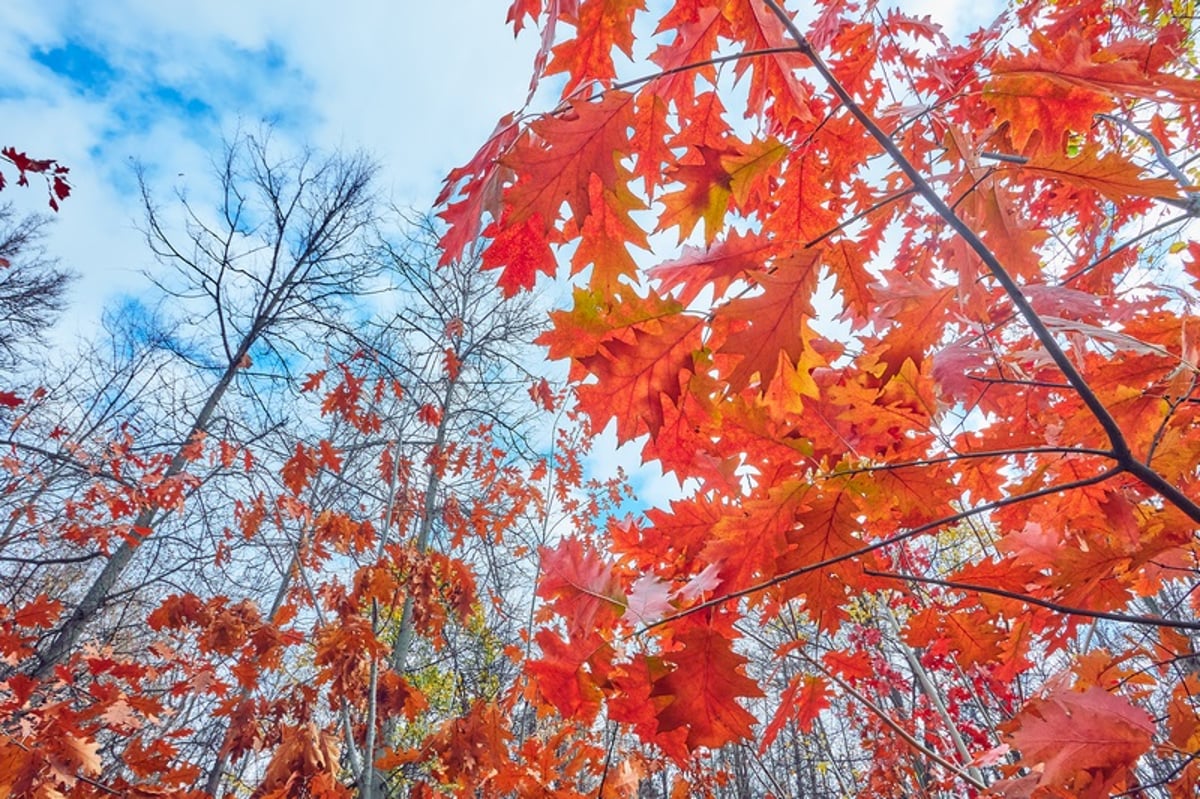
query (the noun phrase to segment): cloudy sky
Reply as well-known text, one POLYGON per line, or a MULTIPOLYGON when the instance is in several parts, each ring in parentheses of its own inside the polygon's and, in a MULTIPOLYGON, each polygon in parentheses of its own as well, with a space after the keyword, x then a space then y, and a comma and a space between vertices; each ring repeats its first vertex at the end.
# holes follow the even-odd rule
MULTIPOLYGON (((177 187, 204 185, 207 163, 225 135, 269 121, 295 142, 326 148, 366 149, 382 163, 384 188, 398 204, 426 209, 446 172, 469 158, 502 115, 523 103, 536 42, 529 29, 517 40, 504 20, 509 0, 455 0, 451 2, 356 0, 333 4, 323 0, 213 0, 189 3, 167 0, 3 0, 0 9, 0 143, 69 165, 76 192, 60 214, 54 247, 66 264, 84 276, 76 292, 90 299, 135 287, 148 256, 133 225, 138 216, 133 187, 132 161, 145 164, 155 188, 166 197, 177 187)), ((976 12, 994 2, 967 4, 957 0, 912 0, 902 4, 911 13, 931 12, 951 33, 986 22, 976 12)), ((8 191, 5 200, 44 208, 41 195, 8 191)))
MULTIPOLYGON (((157 196, 169 201, 173 191, 208 186, 209 163, 225 137, 240 129, 254 131, 267 121, 275 126, 277 137, 324 149, 365 149, 381 163, 382 189, 397 205, 428 210, 447 171, 469 159, 503 115, 524 103, 536 42, 531 30, 516 39, 504 21, 509 0, 346 0, 341 3, 309 0, 0 0, 0 144, 69 165, 74 192, 59 214, 49 249, 77 274, 72 309, 58 334, 66 339, 82 334, 96 323, 104 303, 146 287, 142 272, 153 264, 136 225, 140 216, 132 165, 142 163, 157 196)), ((967 4, 959 0, 908 0, 900 4, 911 13, 931 13, 952 35, 985 24, 991 1, 967 4)), ((46 198, 40 188, 5 191, 3 198, 24 210, 44 210, 46 198)), ((640 459, 631 451, 621 459, 632 469, 640 459)), ((643 471, 637 480, 643 487, 655 480, 643 471)))
MULTIPOLYGON (((82 276, 75 293, 90 300, 137 288, 149 256, 134 226, 138 216, 132 166, 135 160, 145 164, 155 189, 167 198, 176 187, 204 185, 210 157, 219 150, 221 139, 239 128, 257 130, 264 121, 272 122, 281 136, 322 148, 366 149, 382 164, 382 187, 399 205, 428 209, 446 171, 468 159, 504 113, 523 103, 535 44, 529 32, 516 40, 504 20, 507 3, 487 0, 428 3, 363 0, 338 4, 308 0, 206 0, 201 3, 124 0, 73 2, 66 0, 4 0, 0 14, 0 144, 69 165, 75 194, 62 206, 51 247, 64 263, 82 276)), ((45 195, 38 191, 5 191, 4 199, 25 210, 44 209, 45 195)), ((79 306, 79 324, 98 309, 79 306)))

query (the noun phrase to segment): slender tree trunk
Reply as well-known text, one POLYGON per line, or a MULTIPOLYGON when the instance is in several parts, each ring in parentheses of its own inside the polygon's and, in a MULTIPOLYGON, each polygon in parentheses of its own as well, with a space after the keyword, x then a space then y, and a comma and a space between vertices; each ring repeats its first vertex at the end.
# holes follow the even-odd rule
MULTIPOLYGON (((373 762, 383 754, 383 750, 395 736, 398 721, 390 718, 385 721, 382 736, 376 741, 373 718, 367 732, 367 745, 365 751, 370 757, 363 765, 364 777, 361 781, 361 799, 383 799, 387 794, 387 772, 374 768, 373 762)), ((409 652, 415 637, 412 596, 408 594, 404 599, 397 636, 388 660, 389 667, 398 674, 406 669, 409 652)), ((423 552, 428 548, 433 529, 437 495, 442 482, 436 464, 431 464, 423 498, 422 514, 414 545, 418 552, 423 552)), ((442 398, 442 413, 430 451, 435 454, 444 450, 451 416, 451 406, 454 396, 457 380, 450 378, 442 398)), ((374 695, 377 665, 372 664, 371 690, 374 695)), ((371 707, 375 707, 372 697, 371 707)))
MULTIPOLYGON (((83 597, 44 650, 38 653, 29 674, 38 679, 45 679, 62 660, 75 648, 87 625, 100 609, 134 556, 137 545, 131 537, 122 542, 114 551, 83 597)), ((182 474, 188 462, 185 453, 186 447, 205 433, 219 404, 233 381, 242 358, 247 354, 258 333, 252 332, 242 343, 191 425, 184 441, 176 451, 164 474, 164 479, 168 480, 182 474)), ((152 530, 161 517, 157 505, 149 505, 140 511, 132 525, 137 529, 152 530)))
POLYGON ((982 782, 983 776, 979 769, 971 764, 972 756, 948 711, 946 705, 930 679, 928 674, 910 647, 905 644, 902 638, 899 622, 892 610, 885 605, 885 610, 890 621, 895 643, 901 650, 913 674, 925 695, 940 717, 954 746, 968 773, 976 779, 982 782))
MULTIPOLYGON (((270 622, 274 623, 277 614, 284 601, 291 586, 293 576, 299 567, 298 553, 296 553, 283 576, 275 594, 270 610, 267 617, 270 622)), ((216 797, 219 789, 221 780, 229 761, 228 753, 223 745, 222 748, 208 773, 205 783, 204 791, 211 796, 216 797)), ((250 688, 242 688, 239 694, 239 701, 243 701, 250 696, 250 688)), ((226 727, 226 738, 228 735, 228 727, 226 727)))

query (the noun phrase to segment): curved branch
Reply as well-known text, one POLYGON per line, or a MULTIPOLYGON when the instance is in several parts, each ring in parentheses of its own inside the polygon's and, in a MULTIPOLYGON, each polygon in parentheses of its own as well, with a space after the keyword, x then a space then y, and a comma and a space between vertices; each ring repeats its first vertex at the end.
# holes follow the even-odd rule
POLYGON ((864 567, 864 573, 871 576, 936 585, 961 591, 993 595, 1011 599, 1051 610, 1064 615, 1075 616, 1160 628, 1168 628, 1200 631, 1200 622, 1176 621, 1160 617, 1143 616, 1090 610, 1037 598, 1024 593, 936 578, 877 571, 864 567))
POLYGON ((1101 483, 1122 473, 1124 469, 1119 466, 1096 475, 993 501, 918 526, 845 553, 838 555, 782 573, 762 582, 705 601, 635 630, 631 635, 642 635, 650 630, 695 613, 715 607, 726 602, 755 594, 803 575, 856 558, 945 526, 950 525, 979 514, 1022 502, 1101 483))

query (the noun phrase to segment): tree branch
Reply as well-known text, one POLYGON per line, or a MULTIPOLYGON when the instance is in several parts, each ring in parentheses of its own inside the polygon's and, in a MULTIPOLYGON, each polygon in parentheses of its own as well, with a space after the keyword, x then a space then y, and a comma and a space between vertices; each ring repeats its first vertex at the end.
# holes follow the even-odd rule
POLYGON ((1116 462, 1177 507, 1196 523, 1200 523, 1200 506, 1148 467, 1136 460, 1117 422, 1072 362, 1042 319, 1022 293, 1020 287, 976 232, 949 207, 891 139, 847 92, 776 0, 763 0, 785 27, 796 42, 798 51, 805 55, 846 108, 884 149, 940 217, 954 230, 981 259, 1079 397, 1103 429, 1113 448, 1113 457, 1116 462))

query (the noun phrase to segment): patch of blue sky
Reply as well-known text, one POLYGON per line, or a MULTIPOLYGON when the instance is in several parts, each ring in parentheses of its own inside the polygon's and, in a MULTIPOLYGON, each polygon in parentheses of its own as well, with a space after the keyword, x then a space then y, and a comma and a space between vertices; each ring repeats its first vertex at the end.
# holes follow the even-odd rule
POLYGON ((175 332, 176 325, 165 316, 161 309, 150 304, 142 297, 131 294, 123 294, 114 298, 109 304, 104 316, 106 328, 114 343, 124 351, 127 357, 132 357, 132 353, 147 349, 164 349, 187 355, 194 355, 193 348, 175 332))
POLYGON ((99 51, 76 41, 69 40, 61 45, 49 48, 36 47, 31 50, 30 55, 31 60, 45 67, 57 76, 72 84, 77 92, 85 95, 100 96, 107 94, 113 85, 121 76, 120 71, 99 51))
POLYGON ((283 47, 269 41, 262 48, 246 49, 230 43, 222 43, 218 57, 208 66, 201 88, 203 94, 212 106, 224 113, 233 113, 248 120, 268 122, 287 132, 300 133, 311 128, 320 119, 311 102, 315 83, 300 68, 289 63, 283 47))
POLYGON ((315 115, 306 99, 311 93, 310 81, 298 70, 288 66, 281 50, 273 45, 261 50, 247 50, 222 42, 210 56, 202 70, 182 72, 152 61, 158 54, 144 54, 149 61, 140 72, 144 77, 129 86, 116 111, 121 134, 147 130, 165 117, 185 124, 185 132, 207 146, 222 135, 221 126, 226 118, 243 119, 254 124, 265 121, 291 132, 301 132, 315 122, 315 115))
MULTIPOLYGON (((198 48, 181 46, 174 56, 161 44, 143 49, 106 52, 102 46, 92 46, 71 38, 53 46, 33 46, 28 56, 47 70, 73 95, 110 105, 111 123, 103 134, 103 142, 145 133, 165 119, 182 124, 185 135, 206 148, 220 141, 222 123, 229 118, 266 121, 292 132, 302 132, 317 121, 308 101, 312 91, 311 79, 289 64, 282 46, 269 42, 260 48, 246 49, 228 41, 203 42, 203 54, 194 51, 198 48)), ((3 87, 6 92, 20 92, 18 88, 3 87)))
POLYGON ((136 176, 127 166, 130 158, 142 163, 150 182, 172 181, 179 170, 171 158, 151 157, 140 149, 164 128, 205 152, 215 153, 240 129, 253 130, 267 124, 290 139, 303 140, 320 119, 311 102, 312 80, 300 69, 290 64, 282 47, 272 43, 250 50, 225 40, 180 46, 173 56, 161 43, 151 49, 119 51, 106 58, 100 51, 71 42, 53 49, 35 51, 33 56, 80 98, 102 104, 108 112, 89 151, 96 163, 107 166, 108 178, 118 190, 131 197, 137 194, 136 176))
MULTIPOLYGON (((69 39, 53 47, 32 46, 29 56, 80 95, 120 102, 117 121, 132 124, 136 130, 148 126, 156 114, 171 113, 189 119, 203 120, 230 113, 269 120, 288 128, 304 128, 316 121, 309 99, 313 81, 289 63, 283 47, 270 41, 260 48, 247 49, 227 41, 205 42, 202 64, 189 63, 199 54, 184 46, 172 60, 161 47, 108 54, 75 40, 69 39)), ((0 86, 6 94, 21 94, 21 88, 7 85, 0 78, 0 86)))
POLYGON ((213 106, 208 102, 177 87, 161 84, 152 84, 137 92, 136 96, 126 97, 113 106, 114 125, 104 133, 104 141, 111 141, 126 137, 132 132, 145 132, 165 118, 188 123, 186 127, 205 145, 211 137, 208 131, 210 124, 217 122, 213 106))
POLYGON ((633 496, 624 500, 618 509, 621 514, 632 514, 636 516, 653 507, 661 507, 665 505, 664 500, 668 501, 683 496, 683 489, 673 475, 669 477, 662 473, 657 462, 650 464, 630 464, 633 468, 627 471, 627 480, 633 492, 633 496))

